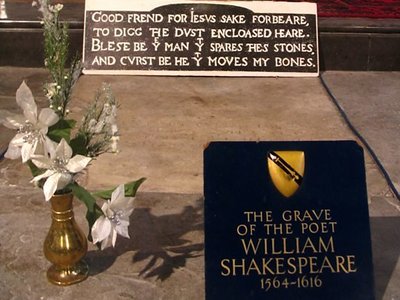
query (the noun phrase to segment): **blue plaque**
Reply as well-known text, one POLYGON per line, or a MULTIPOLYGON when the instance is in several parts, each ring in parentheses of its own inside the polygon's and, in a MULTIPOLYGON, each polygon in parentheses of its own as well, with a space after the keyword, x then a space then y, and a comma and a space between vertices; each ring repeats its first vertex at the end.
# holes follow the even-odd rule
POLYGON ((313 142, 212 142, 204 152, 205 206, 205 255, 206 299, 288 299, 309 300, 313 299, 356 300, 374 299, 373 271, 369 219, 363 153, 362 148, 354 141, 317 141, 313 142))

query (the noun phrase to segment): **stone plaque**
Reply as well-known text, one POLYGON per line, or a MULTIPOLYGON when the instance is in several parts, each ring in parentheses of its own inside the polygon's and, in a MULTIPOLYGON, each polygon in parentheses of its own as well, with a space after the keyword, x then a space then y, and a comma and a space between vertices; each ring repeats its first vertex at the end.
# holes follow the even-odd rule
POLYGON ((131 1, 117 0, 111 1, 87 0, 85 8, 84 53, 84 74, 114 74, 224 76, 318 76, 318 69, 317 19, 315 3, 257 1, 214 1, 210 2, 188 1, 131 1))
POLYGON ((374 299, 374 289, 369 220, 363 153, 362 148, 353 141, 318 141, 314 142, 212 142, 204 152, 205 206, 205 255, 206 299, 244 299, 357 300, 374 299))

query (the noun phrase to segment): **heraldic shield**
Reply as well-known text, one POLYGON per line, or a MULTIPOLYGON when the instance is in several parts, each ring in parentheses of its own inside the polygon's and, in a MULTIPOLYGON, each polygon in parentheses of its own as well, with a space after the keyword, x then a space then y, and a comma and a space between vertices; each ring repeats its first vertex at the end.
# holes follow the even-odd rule
POLYGON ((300 186, 302 182, 304 173, 305 165, 305 155, 303 151, 272 151, 268 153, 267 163, 270 176, 274 185, 281 194, 286 197, 290 197, 297 191, 300 186))

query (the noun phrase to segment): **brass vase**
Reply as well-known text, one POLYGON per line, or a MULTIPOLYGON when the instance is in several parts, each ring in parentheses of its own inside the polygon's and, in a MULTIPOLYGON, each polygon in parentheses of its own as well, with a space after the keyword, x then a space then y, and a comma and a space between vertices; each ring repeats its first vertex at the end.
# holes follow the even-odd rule
POLYGON ((55 195, 50 199, 52 211, 52 223, 44 243, 44 255, 53 265, 47 270, 47 278, 51 283, 62 286, 69 285, 83 281, 88 277, 88 265, 82 259, 87 252, 87 241, 85 236, 76 223, 74 217, 72 202, 73 198, 72 193, 55 195))

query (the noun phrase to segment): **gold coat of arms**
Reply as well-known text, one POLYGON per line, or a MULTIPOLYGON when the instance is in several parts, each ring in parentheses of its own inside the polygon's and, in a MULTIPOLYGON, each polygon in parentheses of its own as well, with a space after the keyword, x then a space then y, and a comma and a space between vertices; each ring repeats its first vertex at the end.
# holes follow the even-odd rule
POLYGON ((290 197, 297 191, 300 186, 302 182, 304 173, 305 165, 305 155, 303 151, 270 151, 267 156, 267 163, 270 176, 274 185, 280 193, 286 197, 290 197))

